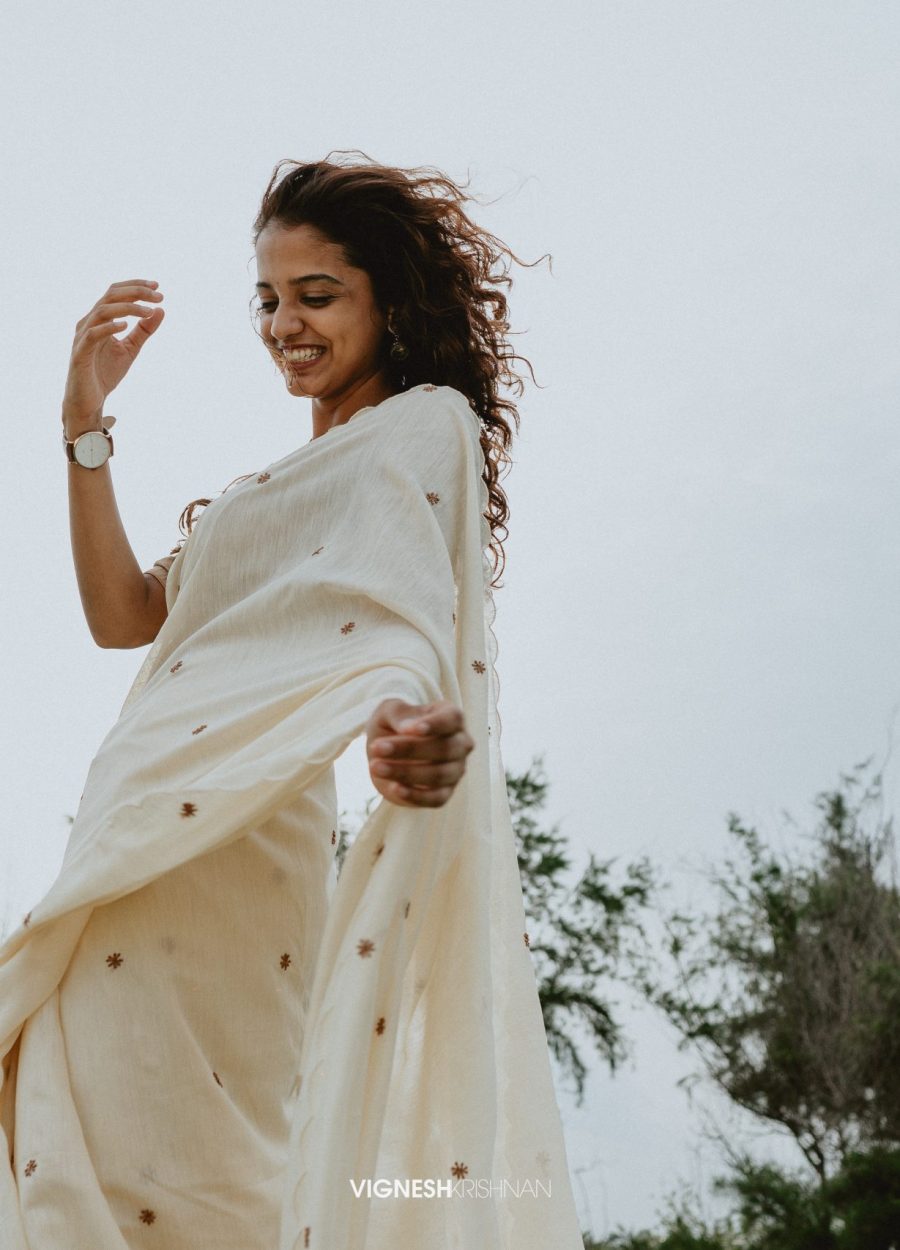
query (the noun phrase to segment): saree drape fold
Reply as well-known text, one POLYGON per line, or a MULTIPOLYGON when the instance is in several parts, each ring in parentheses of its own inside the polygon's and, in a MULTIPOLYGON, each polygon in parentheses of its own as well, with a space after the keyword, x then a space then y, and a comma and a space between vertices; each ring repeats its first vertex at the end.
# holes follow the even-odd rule
MULTIPOLYGON (((158 1202, 152 1226, 130 1241, 102 1201, 77 1122, 55 1125, 68 1163, 29 1172, 32 1144, 17 1133, 16 1076, 27 1047, 62 1074, 68 1061, 58 992, 92 913, 243 837, 321 781, 384 697, 423 703, 445 698, 461 706, 475 746, 450 802, 434 810, 379 803, 352 844, 329 901, 304 1012, 282 1176, 279 1250, 580 1250, 581 1242, 529 947, 500 747, 487 521, 478 417, 454 388, 423 385, 367 409, 231 488, 209 504, 169 566, 165 586, 169 613, 92 764, 57 879, 0 949, 0 1123, 8 1147, 0 1160, 0 1250, 76 1250, 72 1244, 29 1242, 30 1204, 83 1204, 96 1250, 173 1245, 165 1240, 165 1201, 158 1202)), ((215 1250, 199 1230, 189 1250, 215 1250)))

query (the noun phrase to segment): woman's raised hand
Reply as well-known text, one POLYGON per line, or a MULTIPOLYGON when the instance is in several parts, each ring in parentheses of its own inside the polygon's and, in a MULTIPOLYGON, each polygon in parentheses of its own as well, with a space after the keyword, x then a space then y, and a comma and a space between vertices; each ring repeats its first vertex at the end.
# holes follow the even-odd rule
POLYGON ((162 322, 165 313, 158 303, 163 297, 155 283, 144 279, 113 283, 87 314, 77 322, 62 408, 63 422, 67 432, 73 432, 93 419, 109 395, 122 380, 144 344, 162 322), (131 332, 121 340, 113 336, 125 328, 127 315, 140 318, 131 332), (137 301, 155 301, 152 305, 137 301))
POLYGON ((398 805, 409 806, 439 807, 448 801, 465 770, 465 760, 475 743, 465 730, 462 710, 446 700, 424 705, 413 705, 398 699, 389 699, 382 702, 371 716, 366 729, 369 771, 377 791, 384 797, 398 805))

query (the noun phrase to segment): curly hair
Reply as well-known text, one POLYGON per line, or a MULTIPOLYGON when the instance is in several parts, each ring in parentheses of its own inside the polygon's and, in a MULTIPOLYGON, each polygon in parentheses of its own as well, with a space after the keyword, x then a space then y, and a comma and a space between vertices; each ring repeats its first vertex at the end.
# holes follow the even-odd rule
MULTIPOLYGON (((474 224, 462 206, 476 197, 466 195, 469 183, 459 185, 433 166, 404 169, 377 164, 360 151, 336 153, 349 159, 306 163, 283 159, 276 164, 253 224, 253 246, 269 222, 285 226, 308 225, 342 248, 348 264, 367 272, 379 308, 392 308, 395 333, 410 351, 400 363, 390 355, 387 333, 384 345, 384 367, 396 391, 425 382, 453 387, 466 397, 481 422, 480 440, 484 456, 483 479, 487 486, 494 587, 498 585, 506 561, 502 542, 508 535, 509 505, 499 479, 511 467, 512 421, 518 434, 520 421, 516 403, 497 394, 501 384, 522 396, 524 378, 512 369, 512 361, 523 360, 536 382, 529 360, 513 352, 508 342, 507 299, 502 287, 510 288, 509 260, 531 268, 494 235, 474 224)), ((190 534, 195 509, 211 502, 201 498, 186 506, 178 523, 183 534, 190 534)))

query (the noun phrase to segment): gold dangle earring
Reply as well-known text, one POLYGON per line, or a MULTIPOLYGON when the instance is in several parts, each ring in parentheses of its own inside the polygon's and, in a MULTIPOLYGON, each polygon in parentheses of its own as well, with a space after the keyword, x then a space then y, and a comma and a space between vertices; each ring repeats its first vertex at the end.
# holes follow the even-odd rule
MULTIPOLYGON (((393 335, 394 341, 390 349, 390 354, 393 359, 398 362, 405 360, 409 355, 409 349, 401 342, 397 333, 392 323, 392 317, 388 317, 388 331, 393 335)), ((406 379, 405 374, 401 374, 401 388, 405 390, 406 384, 406 379)))

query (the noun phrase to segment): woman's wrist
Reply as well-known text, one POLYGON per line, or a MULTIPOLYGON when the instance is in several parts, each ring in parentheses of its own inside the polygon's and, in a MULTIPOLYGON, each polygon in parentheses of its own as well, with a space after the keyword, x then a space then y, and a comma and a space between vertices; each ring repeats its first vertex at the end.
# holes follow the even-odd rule
POLYGON ((98 431, 102 430, 103 416, 102 406, 93 413, 87 416, 76 417, 68 415, 63 410, 62 417, 63 430, 67 441, 73 441, 82 434, 91 431, 98 431))

